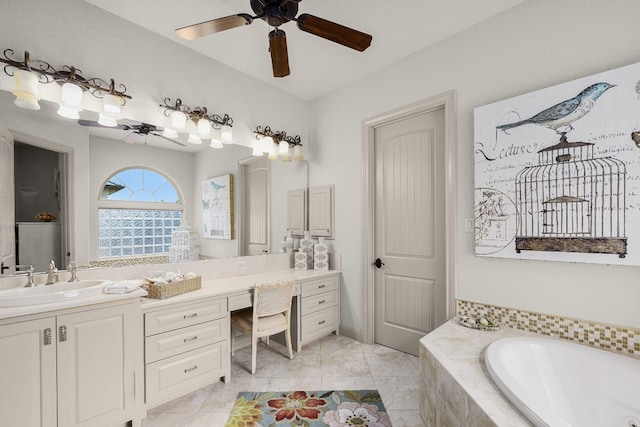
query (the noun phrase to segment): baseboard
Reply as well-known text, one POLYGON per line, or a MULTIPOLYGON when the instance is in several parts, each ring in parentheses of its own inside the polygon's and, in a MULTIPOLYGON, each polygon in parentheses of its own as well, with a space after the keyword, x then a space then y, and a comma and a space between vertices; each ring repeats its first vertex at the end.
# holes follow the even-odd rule
POLYGON ((339 329, 341 335, 345 336, 352 339, 356 340, 360 342, 364 342, 363 339, 363 335, 362 331, 358 331, 353 328, 346 326, 341 325, 339 329))

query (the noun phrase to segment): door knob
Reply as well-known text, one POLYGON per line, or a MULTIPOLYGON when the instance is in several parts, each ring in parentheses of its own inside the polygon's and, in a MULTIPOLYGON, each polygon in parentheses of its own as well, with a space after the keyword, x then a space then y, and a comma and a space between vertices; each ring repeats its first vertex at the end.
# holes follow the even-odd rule
POLYGON ((381 260, 380 258, 377 258, 374 263, 374 264, 377 268, 381 268, 384 264, 385 265, 381 260))

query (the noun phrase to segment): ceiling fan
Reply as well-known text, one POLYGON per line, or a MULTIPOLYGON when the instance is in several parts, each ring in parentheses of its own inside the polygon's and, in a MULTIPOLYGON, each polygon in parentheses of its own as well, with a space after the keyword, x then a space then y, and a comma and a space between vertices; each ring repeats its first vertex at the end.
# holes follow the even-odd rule
POLYGON ((292 20, 297 22, 298 29, 362 52, 370 46, 372 39, 371 35, 344 26, 309 14, 300 14, 297 18, 299 0, 249 0, 255 16, 244 13, 237 14, 211 20, 177 29, 176 32, 179 37, 189 40, 193 40, 208 35, 252 23, 254 19, 262 19, 275 29, 269 33, 269 48, 271 56, 274 77, 284 77, 290 74, 287 49, 286 34, 279 27, 283 24, 292 20))
POLYGON ((186 146, 186 145, 178 141, 166 137, 162 135, 163 129, 154 125, 140 122, 127 124, 119 124, 114 127, 103 126, 99 123, 100 122, 80 119, 77 123, 83 126, 96 127, 111 129, 118 129, 132 132, 123 138, 124 141, 130 144, 144 142, 146 135, 153 135, 167 140, 175 144, 182 146, 186 146))

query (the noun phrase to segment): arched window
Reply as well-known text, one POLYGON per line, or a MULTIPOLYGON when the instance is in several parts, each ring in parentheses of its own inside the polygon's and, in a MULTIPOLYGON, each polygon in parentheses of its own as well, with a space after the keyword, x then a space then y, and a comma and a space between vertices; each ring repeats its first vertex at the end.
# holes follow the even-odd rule
POLYGON ((178 188, 165 176, 158 172, 144 168, 129 168, 117 172, 107 180, 102 187, 98 205, 99 227, 99 259, 138 256, 168 254, 171 243, 171 231, 180 224, 183 210, 183 203, 178 188))

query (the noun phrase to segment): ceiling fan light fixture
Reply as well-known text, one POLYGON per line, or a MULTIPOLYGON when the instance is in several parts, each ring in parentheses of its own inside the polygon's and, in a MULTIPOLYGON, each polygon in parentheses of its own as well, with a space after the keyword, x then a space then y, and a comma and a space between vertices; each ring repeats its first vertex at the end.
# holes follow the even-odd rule
POLYGON ((26 70, 17 69, 14 73, 14 89, 12 92, 16 97, 14 104, 21 108, 32 110, 39 110, 40 106, 38 102, 40 98, 38 94, 38 78, 36 74, 26 70))

